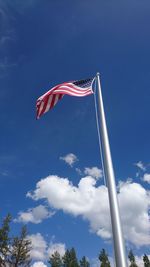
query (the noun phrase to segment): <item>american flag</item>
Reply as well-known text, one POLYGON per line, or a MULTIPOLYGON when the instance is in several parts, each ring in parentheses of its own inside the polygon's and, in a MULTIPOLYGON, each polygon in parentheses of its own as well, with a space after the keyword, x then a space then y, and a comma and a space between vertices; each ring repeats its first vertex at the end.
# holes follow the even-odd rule
POLYGON ((82 97, 85 96, 89 95, 93 93, 92 88, 92 84, 94 80, 92 77, 92 79, 88 78, 90 79, 79 80, 71 82, 66 82, 58 85, 54 87, 47 92, 45 94, 38 98, 36 105, 37 115, 37 119, 39 119, 41 115, 42 115, 54 107, 59 100, 66 94, 72 96, 82 97))

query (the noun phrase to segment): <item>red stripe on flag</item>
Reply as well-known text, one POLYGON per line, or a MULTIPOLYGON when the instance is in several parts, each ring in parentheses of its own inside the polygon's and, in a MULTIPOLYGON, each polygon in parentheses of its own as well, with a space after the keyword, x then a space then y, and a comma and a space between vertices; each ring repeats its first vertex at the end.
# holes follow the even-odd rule
POLYGON ((91 79, 91 86, 89 83, 87 87, 83 87, 83 81, 85 81, 84 85, 86 85, 86 81, 88 80, 82 80, 82 83, 79 83, 78 82, 78 86, 76 85, 72 82, 66 82, 58 85, 54 87, 40 97, 38 98, 36 108, 37 106, 37 118, 39 118, 42 114, 47 112, 48 110, 53 108, 60 99, 66 94, 72 96, 76 96, 81 97, 89 95, 93 93, 92 88, 92 83, 93 81, 91 79), (79 84, 82 84, 82 87, 81 85, 81 88, 79 84))
POLYGON ((50 109, 53 108, 56 96, 57 95, 53 95, 52 101, 50 107, 50 109))

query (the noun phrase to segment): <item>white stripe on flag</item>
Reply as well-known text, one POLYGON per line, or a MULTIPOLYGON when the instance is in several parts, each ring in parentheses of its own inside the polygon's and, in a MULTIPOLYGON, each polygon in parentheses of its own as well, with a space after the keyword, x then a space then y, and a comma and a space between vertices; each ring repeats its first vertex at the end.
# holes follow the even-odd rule
POLYGON ((48 101, 46 108, 44 112, 45 113, 50 109, 51 103, 53 96, 54 95, 50 95, 48 101))

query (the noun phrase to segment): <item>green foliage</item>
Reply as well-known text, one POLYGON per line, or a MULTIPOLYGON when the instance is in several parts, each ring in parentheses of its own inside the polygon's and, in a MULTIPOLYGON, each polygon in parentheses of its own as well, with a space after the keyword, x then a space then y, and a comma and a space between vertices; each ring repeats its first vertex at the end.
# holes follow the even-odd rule
MULTIPOLYGON (((4 219, 1 226, 0 231, 0 267, 29 267, 31 264, 30 254, 31 248, 31 241, 27 239, 27 230, 26 226, 23 226, 19 236, 11 237, 10 234, 10 224, 12 219, 9 213, 4 219)), ((52 254, 48 261, 52 267, 90 267, 89 263, 85 256, 83 256, 79 263, 77 258, 75 249, 73 248, 69 250, 67 249, 63 257, 62 258, 57 251, 52 254)), ((106 253, 105 249, 102 249, 99 254, 100 267, 111 267, 110 264, 107 253, 106 253)), ((136 263, 134 254, 130 249, 128 256, 130 263, 130 267, 138 267, 136 263)), ((150 267, 150 261, 147 255, 145 253, 143 259, 144 267, 150 267)))
POLYGON ((56 251, 55 250, 54 254, 50 255, 52 256, 50 257, 48 262, 51 264, 51 267, 61 267, 63 265, 62 260, 60 254, 56 251))
POLYGON ((84 255, 80 261, 80 267, 90 267, 90 265, 85 256, 84 255))
POLYGON ((9 254, 10 242, 9 234, 10 230, 11 215, 9 213, 3 221, 2 226, 0 229, 0 266, 5 266, 5 262, 9 254))
POLYGON ((62 259, 63 259, 63 266, 65 267, 69 267, 70 265, 69 266, 70 262, 70 251, 67 249, 62 259))
POLYGON ((147 255, 145 253, 143 257, 144 267, 150 267, 150 261, 147 255))
POLYGON ((134 254, 133 254, 132 250, 130 250, 128 256, 130 263, 131 263, 129 267, 138 267, 136 263, 134 254))
POLYGON ((13 238, 12 243, 12 247, 10 259, 11 262, 14 267, 21 266, 30 266, 30 255, 31 245, 31 241, 27 240, 27 231, 26 226, 23 226, 21 230, 21 233, 19 237, 18 236, 13 238))
POLYGON ((70 267, 79 267, 78 261, 75 250, 73 247, 70 251, 70 256, 71 262, 70 263, 70 267))
POLYGON ((101 263, 100 266, 101 267, 111 267, 110 264, 107 253, 106 253, 105 249, 102 249, 99 255, 99 259, 101 263))
POLYGON ((64 256, 63 257, 63 266, 66 267, 79 267, 79 266, 75 250, 73 247, 70 251, 67 249, 64 256))
POLYGON ((31 243, 27 238, 27 230, 25 226, 22 227, 21 231, 20 236, 12 237, 10 237, 10 229, 11 215, 10 217, 9 213, 3 221, 2 226, 0 229, 0 267, 7 267, 5 266, 13 267, 17 267, 21 266, 22 267, 26 267, 30 266, 30 257, 31 243))

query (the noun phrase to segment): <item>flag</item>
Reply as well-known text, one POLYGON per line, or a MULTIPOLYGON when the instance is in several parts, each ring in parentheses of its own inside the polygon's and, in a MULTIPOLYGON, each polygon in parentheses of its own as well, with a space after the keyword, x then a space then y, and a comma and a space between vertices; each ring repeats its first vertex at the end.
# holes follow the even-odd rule
POLYGON ((70 82, 66 82, 58 85, 54 87, 47 92, 45 94, 38 98, 36 105, 37 115, 37 119, 39 119, 41 115, 42 115, 54 107, 59 100, 66 94, 72 96, 82 97, 85 96, 89 95, 93 93, 92 88, 92 84, 94 80, 93 78, 91 79, 78 80, 76 81, 70 82))

